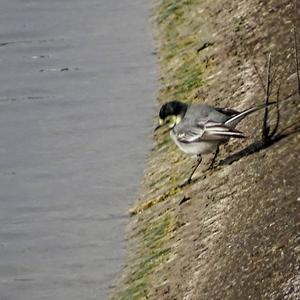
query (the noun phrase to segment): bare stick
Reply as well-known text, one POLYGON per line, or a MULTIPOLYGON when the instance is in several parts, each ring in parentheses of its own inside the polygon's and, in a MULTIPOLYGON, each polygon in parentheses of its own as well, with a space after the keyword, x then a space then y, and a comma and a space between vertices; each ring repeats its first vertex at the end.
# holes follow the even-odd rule
POLYGON ((298 52, 297 37, 297 33, 295 25, 293 29, 294 35, 294 45, 295 57, 296 69, 297 79, 298 93, 300 97, 300 85, 299 68, 299 63, 298 52))
MULTIPOLYGON (((254 68, 256 74, 259 79, 260 83, 265 95, 267 94, 267 92, 262 78, 261 75, 258 70, 257 66, 253 60, 252 63, 252 64, 254 68)), ((279 67, 278 64, 275 68, 274 72, 273 73, 271 77, 270 75, 270 89, 269 94, 273 93, 272 92, 272 87, 271 83, 276 79, 277 73, 279 67)))
POLYGON ((261 87, 265 94, 266 92, 266 91, 262 77, 254 60, 251 54, 247 48, 245 46, 244 49, 248 55, 248 57, 252 57, 251 62, 252 65, 254 69, 255 73, 258 78, 260 82, 261 87))
POLYGON ((271 76, 270 74, 271 66, 271 53, 270 53, 268 58, 267 77, 266 87, 265 104, 266 105, 265 110, 263 122, 263 127, 262 131, 263 137, 262 135, 263 140, 263 144, 266 145, 268 143, 269 139, 269 133, 268 118, 268 114, 269 110, 268 107, 270 95, 271 76))
POLYGON ((279 65, 277 65, 274 70, 270 80, 270 86, 271 84, 270 88, 270 93, 269 93, 271 96, 273 88, 273 84, 272 83, 276 81, 278 79, 276 79, 278 68, 279 70, 279 65))
POLYGON ((298 94, 300 98, 300 85, 299 68, 299 64, 298 51, 297 34, 297 0, 295 0, 294 3, 294 24, 293 28, 294 38, 294 42, 295 60, 296 66, 297 82, 298 94))
POLYGON ((266 94, 266 89, 262 78, 260 73, 259 72, 259 71, 253 59, 252 64, 253 66, 256 74, 259 79, 261 86, 265 94, 266 94))
POLYGON ((296 132, 300 131, 300 129, 299 122, 294 122, 296 123, 291 124, 283 129, 283 130, 279 132, 277 136, 282 136, 286 135, 285 136, 293 133, 296 132))
POLYGON ((270 135, 270 138, 272 138, 276 133, 278 129, 280 121, 280 110, 279 105, 280 93, 281 85, 283 81, 283 79, 281 79, 278 85, 276 96, 276 123, 270 135))

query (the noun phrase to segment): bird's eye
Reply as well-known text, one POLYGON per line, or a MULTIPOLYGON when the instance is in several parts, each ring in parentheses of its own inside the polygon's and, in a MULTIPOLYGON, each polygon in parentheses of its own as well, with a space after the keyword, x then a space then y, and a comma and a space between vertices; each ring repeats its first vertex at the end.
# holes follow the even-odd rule
POLYGON ((165 122, 167 124, 169 124, 171 121, 171 117, 168 117, 165 122))

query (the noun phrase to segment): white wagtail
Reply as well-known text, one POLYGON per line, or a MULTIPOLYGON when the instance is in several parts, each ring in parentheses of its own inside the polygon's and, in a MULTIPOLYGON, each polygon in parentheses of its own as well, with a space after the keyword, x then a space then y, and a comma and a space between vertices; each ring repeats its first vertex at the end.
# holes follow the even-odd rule
MULTIPOLYGON (((188 154, 197 155, 198 161, 187 181, 189 184, 194 173, 202 161, 202 154, 215 153, 209 168, 212 167, 219 152, 219 146, 229 141, 230 138, 246 138, 242 132, 235 129, 236 125, 245 117, 254 112, 265 107, 265 105, 255 106, 240 112, 229 108, 219 108, 203 104, 188 104, 178 101, 171 101, 162 105, 159 114, 159 124, 155 130, 166 124, 170 127, 170 136, 177 146, 184 152, 188 154)), ((273 102, 268 104, 275 104, 273 102)))

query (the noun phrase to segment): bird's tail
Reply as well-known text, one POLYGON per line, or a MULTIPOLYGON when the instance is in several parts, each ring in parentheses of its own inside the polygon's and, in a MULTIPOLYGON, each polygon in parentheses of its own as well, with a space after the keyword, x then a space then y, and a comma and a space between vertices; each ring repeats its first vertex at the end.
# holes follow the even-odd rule
POLYGON ((266 106, 270 106, 276 104, 276 102, 271 102, 266 105, 267 104, 263 104, 258 106, 252 107, 241 112, 235 115, 226 121, 225 124, 230 127, 233 128, 243 119, 250 114, 266 107, 266 106))
POLYGON ((227 140, 230 138, 245 138, 246 136, 240 131, 236 129, 232 128, 227 125, 220 123, 211 122, 207 122, 205 126, 205 130, 201 138, 203 140, 214 140, 218 139, 223 140, 223 139, 227 140))

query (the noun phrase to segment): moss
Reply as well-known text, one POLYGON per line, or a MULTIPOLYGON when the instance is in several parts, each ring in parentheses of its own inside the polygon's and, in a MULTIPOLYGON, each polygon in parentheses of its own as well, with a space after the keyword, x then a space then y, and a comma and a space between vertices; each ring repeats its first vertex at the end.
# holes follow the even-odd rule
POLYGON ((202 84, 201 75, 203 71, 203 63, 199 60, 197 51, 198 45, 198 34, 199 26, 196 24, 191 24, 190 16, 191 12, 197 9, 201 1, 193 0, 184 0, 178 1, 166 0, 161 2, 156 11, 160 40, 166 41, 161 46, 160 52, 161 54, 161 63, 164 75, 163 86, 161 93, 163 99, 173 98, 184 99, 193 97, 193 92, 202 84))
POLYGON ((160 150, 167 146, 171 144, 170 136, 168 135, 164 135, 166 136, 162 137, 152 149, 152 151, 162 151, 160 150))
POLYGON ((150 277, 151 277, 155 269, 159 264, 163 263, 168 259, 170 252, 170 248, 168 247, 166 242, 170 233, 172 232, 175 222, 170 212, 168 213, 160 217, 159 217, 152 221, 143 224, 131 238, 135 238, 137 237, 141 240, 142 246, 137 254, 140 259, 131 262, 130 271, 128 275, 121 291, 119 291, 113 299, 123 300, 146 299, 149 292, 150 277))
MULTIPOLYGON (((180 192, 181 190, 181 188, 175 185, 176 186, 171 188, 171 189, 155 198, 139 203, 137 206, 130 210, 130 214, 133 215, 135 215, 142 212, 147 209, 152 207, 152 206, 164 201, 180 192)), ((171 181, 175 181, 178 182, 173 177, 171 181)))

